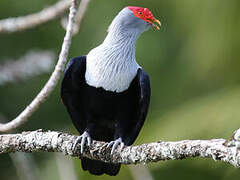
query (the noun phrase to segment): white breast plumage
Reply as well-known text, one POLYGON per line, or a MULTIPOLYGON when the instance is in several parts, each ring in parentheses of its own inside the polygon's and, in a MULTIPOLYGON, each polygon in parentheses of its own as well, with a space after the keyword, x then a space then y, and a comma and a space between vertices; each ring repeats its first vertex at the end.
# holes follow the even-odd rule
POLYGON ((85 78, 88 85, 98 88, 99 86, 108 91, 117 92, 122 92, 128 89, 132 81, 136 75, 138 70, 139 66, 135 60, 135 50, 133 54, 129 52, 125 52, 121 47, 112 47, 106 46, 103 44, 96 48, 91 51, 87 56, 87 61, 85 78))

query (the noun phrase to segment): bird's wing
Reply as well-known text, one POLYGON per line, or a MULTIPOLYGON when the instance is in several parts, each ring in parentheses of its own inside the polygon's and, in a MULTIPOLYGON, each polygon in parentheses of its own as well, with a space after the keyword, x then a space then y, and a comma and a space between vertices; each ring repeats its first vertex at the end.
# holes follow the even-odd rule
POLYGON ((135 113, 136 113, 136 117, 135 121, 136 123, 131 133, 128 137, 129 137, 128 142, 127 144, 130 145, 134 142, 138 135, 143 125, 146 118, 150 101, 151 91, 150 86, 150 82, 148 74, 143 70, 141 68, 138 70, 137 77, 136 76, 137 80, 138 93, 138 106, 135 113))
POLYGON ((73 123, 79 132, 81 134, 82 134, 86 126, 85 118, 83 117, 84 115, 82 112, 82 108, 80 96, 82 88, 81 88, 85 82, 86 61, 86 56, 82 56, 80 57, 76 57, 70 60, 65 69, 64 74, 61 85, 61 96, 63 104, 67 107, 68 112, 70 115, 73 122, 73 123))

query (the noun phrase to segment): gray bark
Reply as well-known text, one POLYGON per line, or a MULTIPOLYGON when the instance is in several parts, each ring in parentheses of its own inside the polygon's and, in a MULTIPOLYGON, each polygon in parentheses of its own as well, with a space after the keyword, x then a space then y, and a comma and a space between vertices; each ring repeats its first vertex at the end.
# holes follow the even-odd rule
POLYGON ((49 79, 45 85, 35 98, 32 101, 16 118, 9 122, 5 124, 0 124, 0 132, 6 132, 14 129, 18 127, 28 120, 28 119, 39 107, 48 98, 55 88, 60 78, 60 76, 64 69, 64 65, 66 64, 69 50, 70 47, 73 34, 73 30, 75 22, 75 18, 77 11, 77 0, 72 0, 72 4, 70 8, 69 19, 67 27, 67 29, 63 42, 61 52, 60 52, 58 61, 52 74, 49 79))
POLYGON ((145 163, 161 161, 162 160, 171 160, 184 159, 190 157, 194 157, 209 158, 226 162, 231 164, 236 167, 240 167, 240 155, 239 150, 240 130, 237 130, 234 134, 231 139, 227 140, 223 139, 199 140, 187 140, 172 142, 167 142, 161 141, 135 146, 126 146, 121 150, 118 148, 113 155, 110 155, 110 150, 107 146, 106 142, 93 141, 90 147, 86 146, 84 153, 80 155, 80 145, 78 145, 74 151, 73 145, 78 136, 60 132, 50 131, 44 132, 41 130, 36 131, 23 132, 20 134, 8 134, 0 135, 0 154, 7 153, 12 153, 17 151, 22 152, 61 152, 66 155, 78 157, 82 156, 107 162, 129 164, 145 163))
POLYGON ((13 17, 5 19, 0 20, 0 33, 13 33, 19 31, 21 31, 33 28, 47 22, 52 20, 58 17, 64 13, 70 6, 71 5, 71 1, 69 0, 61 0, 55 4, 47 8, 46 8, 39 12, 32 14, 20 17, 13 17))

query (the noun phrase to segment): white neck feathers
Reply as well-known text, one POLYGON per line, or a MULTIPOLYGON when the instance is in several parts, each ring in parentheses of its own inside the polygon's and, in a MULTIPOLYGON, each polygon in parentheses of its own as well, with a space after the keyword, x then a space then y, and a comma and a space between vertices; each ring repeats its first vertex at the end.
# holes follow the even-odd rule
POLYGON ((128 38, 124 38, 122 37, 118 40, 116 40, 120 37, 113 37, 112 41, 109 39, 112 37, 107 37, 105 41, 101 45, 90 51, 87 56, 86 73, 85 77, 88 85, 96 87, 96 88, 101 87, 106 90, 116 92, 121 92, 127 90, 130 84, 136 75, 139 67, 135 59, 136 40, 128 38))
POLYGON ((125 9, 120 12, 118 16, 116 16, 109 28, 108 34, 103 43, 99 46, 91 50, 87 56, 86 71, 85 78, 88 85, 98 88, 101 87, 107 91, 118 92, 122 92, 128 89, 132 81, 136 75, 138 68, 140 68, 135 59, 136 43, 139 36, 143 31, 135 28, 129 28, 129 25, 125 26, 122 20, 122 16, 128 13, 128 17, 135 18, 133 15, 129 14, 129 10, 125 9))

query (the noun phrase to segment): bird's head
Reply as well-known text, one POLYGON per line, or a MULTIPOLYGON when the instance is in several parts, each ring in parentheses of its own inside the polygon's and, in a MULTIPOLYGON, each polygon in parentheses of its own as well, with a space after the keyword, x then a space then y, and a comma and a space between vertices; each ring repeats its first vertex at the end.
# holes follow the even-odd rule
POLYGON ((112 30, 116 30, 118 29, 124 32, 138 32, 140 33, 145 31, 152 27, 158 30, 160 29, 161 24, 159 20, 155 18, 151 12, 148 8, 145 8, 133 6, 128 6, 119 12, 119 13, 114 19, 108 30, 109 32, 112 30))
POLYGON ((148 25, 150 25, 156 29, 159 30, 161 25, 160 21, 154 17, 150 10, 147 8, 138 7, 134 6, 128 6, 127 8, 131 11, 133 15, 142 20, 148 23, 148 25))

